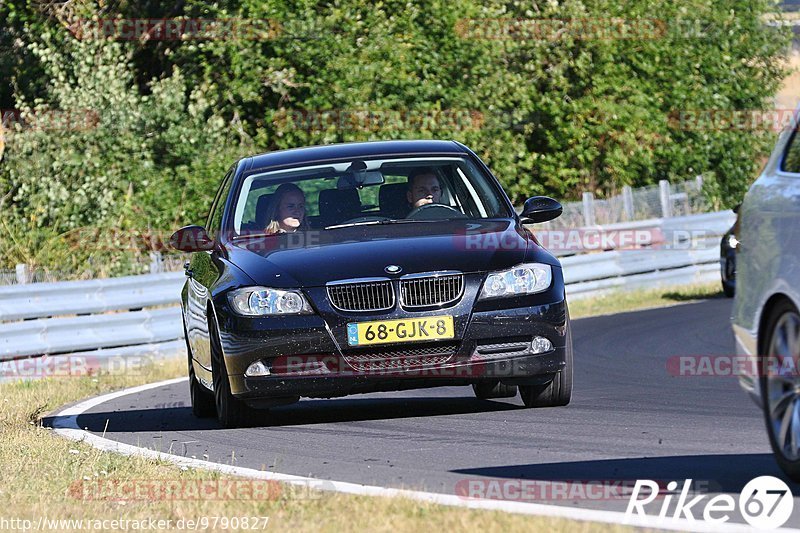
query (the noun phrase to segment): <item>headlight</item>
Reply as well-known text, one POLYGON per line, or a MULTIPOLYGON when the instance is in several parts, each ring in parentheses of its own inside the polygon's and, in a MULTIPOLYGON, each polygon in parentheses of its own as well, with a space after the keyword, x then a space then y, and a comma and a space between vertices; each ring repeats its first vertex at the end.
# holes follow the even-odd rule
POLYGON ((492 273, 488 276, 483 286, 479 299, 485 299, 538 293, 547 290, 552 284, 552 270, 550 265, 534 263, 520 265, 509 270, 492 273))
POLYGON ((311 306, 301 292, 294 290, 284 290, 261 287, 248 287, 228 292, 228 298, 229 302, 236 313, 247 316, 258 316, 308 314, 314 313, 311 306))
POLYGON ((728 237, 727 241, 729 241, 727 243, 730 248, 735 249, 738 247, 739 242, 738 240, 734 234, 730 234, 728 237))

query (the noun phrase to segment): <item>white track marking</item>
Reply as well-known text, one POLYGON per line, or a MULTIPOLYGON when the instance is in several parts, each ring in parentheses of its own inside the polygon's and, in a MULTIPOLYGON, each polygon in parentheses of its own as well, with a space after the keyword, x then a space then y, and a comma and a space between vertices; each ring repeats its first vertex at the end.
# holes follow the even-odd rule
MULTIPOLYGON (((121 390, 85 400, 52 414, 54 431, 60 435, 72 440, 84 442, 98 449, 121 454, 169 461, 176 465, 215 471, 232 475, 264 480, 271 480, 314 489, 366 496, 399 497, 443 505, 474 509, 501 511, 522 514, 555 517, 567 519, 680 531, 713 532, 753 532, 752 528, 745 524, 728 522, 719 526, 701 521, 691 522, 685 519, 663 519, 656 516, 639 517, 638 515, 627 521, 624 512, 588 509, 577 507, 486 499, 471 499, 456 495, 390 488, 270 472, 212 462, 165 453, 118 442, 81 429, 77 424, 78 416, 97 406, 120 397, 186 381, 186 378, 178 378, 121 390)), ((800 533, 800 529, 778 529, 777 531, 800 533)))

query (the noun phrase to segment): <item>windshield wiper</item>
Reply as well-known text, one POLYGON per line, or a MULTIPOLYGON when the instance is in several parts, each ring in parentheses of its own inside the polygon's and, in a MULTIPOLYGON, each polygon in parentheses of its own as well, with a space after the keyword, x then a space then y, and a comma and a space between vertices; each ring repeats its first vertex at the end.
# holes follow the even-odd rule
POLYGON ((233 236, 230 240, 240 240, 253 238, 272 237, 278 236, 276 234, 258 233, 244 233, 242 234, 233 236))
POLYGON ((357 222, 342 224, 328 226, 324 228, 326 230, 343 228, 359 226, 378 225, 403 224, 404 223, 418 223, 437 222, 437 220, 427 220, 405 219, 388 219, 386 220, 378 220, 357 222))

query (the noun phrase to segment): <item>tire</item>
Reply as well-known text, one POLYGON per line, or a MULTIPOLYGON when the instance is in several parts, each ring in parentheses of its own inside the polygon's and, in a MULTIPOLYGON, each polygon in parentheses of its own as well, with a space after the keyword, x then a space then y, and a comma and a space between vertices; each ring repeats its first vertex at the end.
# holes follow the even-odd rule
POLYGON ((735 296, 735 280, 731 278, 731 274, 735 274, 735 268, 731 267, 730 259, 724 257, 724 263, 721 263, 721 283, 723 292, 726 297, 731 298, 735 296))
POLYGON ((487 382, 473 383, 472 386, 475 396, 479 399, 484 400, 500 398, 511 398, 517 395, 517 386, 513 385, 505 385, 497 381, 493 382, 487 382))
POLYGON ((193 357, 189 343, 186 327, 183 323, 184 337, 186 342, 188 365, 189 384, 191 405, 193 415, 199 418, 209 418, 216 416, 216 407, 213 393, 200 384, 196 376, 193 366, 193 357))
POLYGON ((565 367, 557 372, 553 379, 546 384, 520 385, 519 390, 521 398, 525 406, 529 408, 566 406, 570 403, 572 394, 573 372, 573 349, 571 325, 568 311, 567 313, 566 324, 567 330, 565 350, 565 367))
MULTIPOLYGON (((760 371, 759 379, 761 387, 762 409, 772 450, 778 465, 794 482, 800 482, 800 430, 791 416, 800 403, 800 393, 797 388, 800 384, 796 370, 789 375, 782 378, 768 368, 760 371), (798 435, 792 444, 791 436, 792 432, 798 435), (781 432, 785 431, 782 439, 781 432), (777 413, 773 417, 772 412, 777 413)), ((791 356, 797 364, 800 353, 789 353, 793 346, 787 345, 787 350, 782 349, 777 341, 783 334, 800 331, 800 315, 794 305, 786 300, 781 302, 771 311, 765 337, 766 342, 762 347, 761 352, 770 356, 774 355, 791 356)), ((793 344, 795 352, 800 351, 797 340, 793 344)))
POLYGON ((250 407, 242 401, 233 396, 230 387, 230 383, 214 318, 209 316, 209 333, 211 349, 212 376, 214 388, 215 409, 219 423, 226 428, 246 427, 256 425, 264 412, 258 411, 250 407))
POLYGON ((195 374, 191 359, 189 365, 190 394, 192 411, 193 415, 199 418, 210 418, 216 416, 216 407, 214 395, 203 386, 199 382, 195 374))
POLYGON ((733 298, 735 295, 735 287, 732 282, 727 282, 723 281, 722 284, 722 289, 725 296, 729 298, 733 298))

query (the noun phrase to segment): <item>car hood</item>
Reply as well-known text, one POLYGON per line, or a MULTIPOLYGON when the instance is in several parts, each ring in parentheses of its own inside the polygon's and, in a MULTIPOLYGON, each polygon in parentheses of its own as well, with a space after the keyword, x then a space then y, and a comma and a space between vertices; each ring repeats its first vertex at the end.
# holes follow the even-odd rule
POLYGON ((323 286, 330 281, 369 277, 388 277, 386 266, 395 265, 402 269, 398 275, 447 270, 478 272, 508 268, 528 259, 558 265, 557 261, 537 244, 514 220, 443 221, 355 227, 287 234, 262 238, 245 239, 228 246, 229 259, 260 285, 275 287, 323 286))

